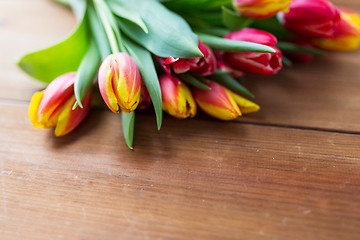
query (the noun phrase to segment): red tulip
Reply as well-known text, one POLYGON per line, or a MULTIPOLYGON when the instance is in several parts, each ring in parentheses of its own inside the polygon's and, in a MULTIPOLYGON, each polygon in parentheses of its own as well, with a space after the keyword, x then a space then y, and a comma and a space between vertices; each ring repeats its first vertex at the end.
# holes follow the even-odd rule
POLYGON ((62 136, 68 133, 78 126, 88 113, 90 108, 92 92, 90 88, 82 100, 83 108, 78 107, 72 111, 72 108, 76 102, 74 94, 74 84, 76 73, 67 73, 57 78, 50 83, 46 89, 33 95, 30 105, 29 113, 29 117, 35 128, 51 128, 55 127, 55 136, 62 136))
POLYGON ((198 46, 201 52, 203 53, 204 57, 199 57, 187 59, 182 59, 171 57, 165 58, 167 59, 158 57, 158 61, 164 69, 167 74, 171 74, 171 68, 175 74, 179 74, 189 72, 195 75, 200 76, 209 76, 215 71, 216 67, 216 59, 211 49, 200 41, 198 46))
POLYGON ((338 10, 334 7, 330 1, 326 0, 294 0, 289 4, 289 13, 281 13, 278 15, 280 21, 286 28, 294 33, 305 36, 309 37, 318 38, 329 38, 333 37, 335 30, 336 25, 338 24, 339 18, 339 14, 338 10))
POLYGON ((273 48, 277 52, 273 53, 256 53, 240 52, 236 53, 228 52, 224 53, 223 58, 224 62, 231 67, 237 70, 242 71, 246 73, 250 73, 262 75, 272 75, 277 73, 282 67, 282 61, 281 63, 282 54, 280 50, 274 46, 278 42, 275 36, 267 32, 251 28, 246 28, 229 34, 224 37, 228 39, 240 41, 247 41, 261 44, 269 46, 273 48))

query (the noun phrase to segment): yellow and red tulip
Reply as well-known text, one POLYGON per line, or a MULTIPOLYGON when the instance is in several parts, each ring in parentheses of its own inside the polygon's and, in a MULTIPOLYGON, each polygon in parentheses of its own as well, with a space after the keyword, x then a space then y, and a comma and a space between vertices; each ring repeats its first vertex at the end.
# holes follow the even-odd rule
POLYGON ((211 88, 209 91, 196 88, 193 89, 193 94, 197 104, 204 112, 213 117, 222 120, 232 120, 240 116, 244 113, 245 114, 258 111, 260 109, 258 105, 252 102, 229 90, 217 83, 212 82, 205 84, 211 88))
POLYGON ((340 20, 338 25, 336 26, 334 36, 333 38, 325 39, 319 39, 314 41, 315 45, 325 50, 334 51, 348 51, 355 50, 359 47, 360 43, 360 16, 356 13, 348 9, 340 8, 340 20))
POLYGON ((82 100, 83 108, 78 107, 72 111, 72 108, 76 101, 74 94, 74 84, 76 73, 68 73, 58 77, 50 83, 46 89, 33 95, 30 105, 29 113, 29 117, 35 128, 51 128, 55 127, 55 136, 62 136, 68 133, 78 126, 88 113, 90 108, 92 92, 91 87, 82 100))
POLYGON ((99 87, 102 97, 107 105, 113 112, 118 113, 120 109, 124 112, 128 113, 136 109, 140 101, 141 81, 141 77, 137 66, 135 62, 128 54, 122 52, 110 55, 103 61, 99 70, 98 79, 99 87))
POLYGON ((175 81, 174 78, 167 75, 163 75, 159 77, 159 81, 161 89, 162 95, 162 106, 163 110, 174 117, 182 119, 195 116, 197 111, 197 107, 191 92, 188 86, 184 83, 179 81, 175 81))
POLYGON ((291 0, 234 0, 233 2, 234 8, 244 16, 251 18, 258 19, 262 19, 270 17, 275 15, 279 12, 281 11, 285 11, 285 13, 288 9, 288 5, 290 4, 291 0))

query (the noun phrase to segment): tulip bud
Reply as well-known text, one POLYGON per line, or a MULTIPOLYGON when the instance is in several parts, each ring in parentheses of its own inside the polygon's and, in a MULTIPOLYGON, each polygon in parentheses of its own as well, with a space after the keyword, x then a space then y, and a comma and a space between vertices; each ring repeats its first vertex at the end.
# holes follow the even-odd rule
POLYGON ((29 117, 35 128, 51 128, 55 127, 55 136, 62 136, 68 133, 78 126, 88 113, 90 108, 92 92, 90 88, 82 100, 83 108, 78 107, 72 111, 72 108, 76 101, 74 94, 74 84, 76 73, 68 73, 60 76, 50 83, 46 89, 33 95, 30 105, 29 112, 29 117))
POLYGON ((217 83, 212 82, 205 84, 211 88, 209 91, 196 88, 193 89, 193 94, 197 104, 204 112, 213 117, 222 120, 232 120, 243 114, 241 113, 248 113, 255 112, 259 110, 259 106, 256 104, 248 100, 229 90, 217 83))
POLYGON ((234 8, 244 16, 251 18, 258 19, 262 19, 267 18, 273 16, 279 12, 280 11, 285 11, 285 13, 288 9, 288 6, 291 1, 292 0, 234 0, 233 2, 234 8))
POLYGON ((339 23, 335 29, 334 37, 329 39, 318 39, 314 41, 315 45, 325 50, 334 51, 349 51, 354 50, 358 48, 360 43, 360 16, 354 12, 350 10, 341 8, 339 9, 340 13, 340 19, 339 23))
POLYGON ((108 56, 101 65, 98 75, 98 80, 100 92, 106 104, 113 112, 118 113, 120 108, 123 112, 128 113, 135 110, 139 103, 140 98, 141 78, 138 68, 135 62, 128 54, 122 52, 108 56))
POLYGON ((159 79, 162 95, 162 106, 163 110, 174 117, 182 119, 195 116, 197 110, 196 105, 190 90, 185 83, 179 81, 175 81, 170 77, 166 75, 162 75, 159 79))
POLYGON ((264 31, 251 28, 245 28, 239 31, 233 32, 225 36, 224 38, 232 40, 241 41, 245 41, 257 43, 269 46, 273 48, 277 52, 273 53, 258 53, 240 52, 236 53, 230 52, 224 52, 223 59, 225 63, 234 69, 248 73, 263 75, 272 75, 277 73, 282 67, 282 52, 274 45, 278 42, 275 36, 269 33, 264 31))
POLYGON ((214 54, 210 48, 204 44, 199 40, 198 46, 201 52, 203 53, 204 57, 199 57, 187 59, 182 59, 171 57, 166 58, 166 59, 157 57, 158 61, 162 66, 167 74, 171 74, 171 67, 174 73, 179 74, 184 73, 189 71, 191 73, 197 76, 209 76, 215 71, 216 67, 216 59, 214 54))
POLYGON ((294 0, 289 4, 289 13, 279 13, 278 18, 279 20, 284 26, 286 28, 294 33, 308 37, 319 38, 328 38, 333 37, 336 25, 338 24, 339 18, 339 13, 329 0, 294 0))

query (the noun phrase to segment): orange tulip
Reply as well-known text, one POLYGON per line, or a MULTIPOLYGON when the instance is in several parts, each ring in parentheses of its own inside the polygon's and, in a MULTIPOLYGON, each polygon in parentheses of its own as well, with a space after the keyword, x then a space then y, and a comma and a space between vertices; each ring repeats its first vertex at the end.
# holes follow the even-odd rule
POLYGON ((30 105, 29 113, 29 117, 35 128, 51 128, 55 127, 55 136, 62 136, 68 133, 78 126, 88 113, 90 108, 92 92, 90 88, 82 100, 83 108, 78 107, 74 111, 72 108, 76 101, 74 94, 74 84, 76 73, 68 73, 60 76, 50 83, 46 89, 33 95, 30 105))

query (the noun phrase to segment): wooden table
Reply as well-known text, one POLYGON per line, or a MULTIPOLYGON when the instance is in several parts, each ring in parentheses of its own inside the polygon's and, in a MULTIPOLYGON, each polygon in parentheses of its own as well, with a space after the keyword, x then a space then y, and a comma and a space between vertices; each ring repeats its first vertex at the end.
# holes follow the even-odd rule
MULTIPOLYGON (((70 11, 47 0, 0 0, 0 7, 0 206, 0 239, 249 239, 360 239, 360 51, 349 53, 334 53, 308 64, 299 64, 273 77, 250 77, 246 85, 257 95, 256 101, 262 106, 261 112, 230 122, 220 122, 201 115, 194 120, 177 120, 166 116, 161 131, 156 131, 154 115, 151 111, 137 115, 134 151, 128 150, 122 138, 120 117, 105 109, 94 109, 84 123, 73 133, 61 138, 54 138, 52 130, 33 129, 28 117, 28 105, 32 94, 45 86, 24 75, 13 63, 14 58, 26 52, 49 45, 70 33, 76 23, 70 11)), ((338 0, 337 3, 360 11, 360 2, 356 0, 338 0)))

